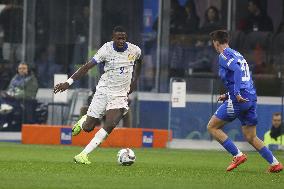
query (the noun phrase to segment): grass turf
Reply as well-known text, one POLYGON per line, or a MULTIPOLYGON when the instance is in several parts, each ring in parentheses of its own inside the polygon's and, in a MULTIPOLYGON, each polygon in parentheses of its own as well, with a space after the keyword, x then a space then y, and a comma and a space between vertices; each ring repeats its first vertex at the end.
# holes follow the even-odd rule
MULTIPOLYGON (((284 189, 284 176, 283 172, 276 174, 269 174, 265 172, 268 165, 256 152, 248 152, 248 161, 232 172, 226 173, 225 169, 231 160, 230 156, 224 152, 159 149, 134 149, 137 159, 136 163, 131 166, 127 167, 117 165, 116 160, 116 155, 119 149, 109 149, 101 148, 92 153, 90 157, 92 165, 80 165, 73 163, 72 157, 81 151, 81 147, 63 146, 54 146, 26 145, 11 143, 0 143, 0 189, 41 189, 39 188, 47 189, 52 188, 56 189, 63 188, 69 189, 90 188, 121 188, 126 189, 145 188, 164 189, 169 188, 173 189, 186 188, 216 188, 220 189, 225 188, 248 188, 252 189, 271 188, 275 189, 279 188, 284 189)), ((284 163, 283 152, 279 152, 275 155, 284 163)))

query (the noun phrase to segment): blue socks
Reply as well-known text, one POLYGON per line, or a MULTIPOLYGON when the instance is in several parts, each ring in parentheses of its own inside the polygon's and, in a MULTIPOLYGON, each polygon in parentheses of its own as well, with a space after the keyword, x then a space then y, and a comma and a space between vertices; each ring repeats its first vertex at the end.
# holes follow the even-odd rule
POLYGON ((234 156, 235 156, 240 152, 239 150, 232 141, 228 138, 222 143, 222 146, 230 153, 234 156))
POLYGON ((265 146, 258 151, 261 156, 270 164, 274 163, 275 159, 277 161, 274 157, 271 151, 265 146))
MULTIPOLYGON (((258 151, 259 153, 269 164, 274 165, 279 163, 276 158, 275 158, 270 150, 265 146, 258 151)), ((228 152, 234 156, 237 156, 240 152, 239 150, 232 141, 228 138, 222 143, 222 145, 228 152)))

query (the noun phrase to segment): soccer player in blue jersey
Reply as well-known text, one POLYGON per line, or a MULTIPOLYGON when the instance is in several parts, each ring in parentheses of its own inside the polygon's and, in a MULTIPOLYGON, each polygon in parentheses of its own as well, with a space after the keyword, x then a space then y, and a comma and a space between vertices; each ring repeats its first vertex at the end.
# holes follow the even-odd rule
POLYGON ((272 153, 256 135, 257 115, 256 111, 257 101, 257 95, 250 73, 248 64, 243 56, 238 52, 230 48, 228 44, 229 42, 229 36, 227 32, 223 30, 218 30, 211 33, 210 34, 214 47, 219 54, 219 75, 225 86, 228 92, 228 93, 221 95, 218 99, 219 101, 223 101, 223 103, 211 118, 208 124, 208 131, 229 153, 233 155, 233 160, 226 170, 230 171, 236 168, 247 160, 247 156, 241 152, 222 130, 222 127, 227 123, 232 121, 237 118, 241 121, 242 126, 242 130, 244 137, 259 153, 270 165, 268 172, 281 172, 284 166, 274 157, 272 153))

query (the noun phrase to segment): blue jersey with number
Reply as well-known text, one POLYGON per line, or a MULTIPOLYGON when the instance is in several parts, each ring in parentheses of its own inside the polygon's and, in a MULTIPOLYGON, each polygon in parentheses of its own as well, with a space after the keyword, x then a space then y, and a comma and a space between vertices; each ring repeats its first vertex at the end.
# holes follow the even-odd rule
POLYGON ((236 102, 236 98, 235 96, 239 94, 244 98, 248 98, 252 100, 256 99, 256 92, 251 76, 248 64, 242 55, 238 52, 230 48, 226 48, 219 56, 219 75, 221 79, 226 87, 232 100, 236 102))

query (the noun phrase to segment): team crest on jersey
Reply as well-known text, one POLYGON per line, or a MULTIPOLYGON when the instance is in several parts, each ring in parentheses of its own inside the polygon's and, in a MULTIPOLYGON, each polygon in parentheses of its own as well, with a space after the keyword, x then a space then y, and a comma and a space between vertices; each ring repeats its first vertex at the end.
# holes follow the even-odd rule
POLYGON ((132 62, 136 61, 135 60, 135 55, 129 54, 128 56, 128 60, 132 62))

